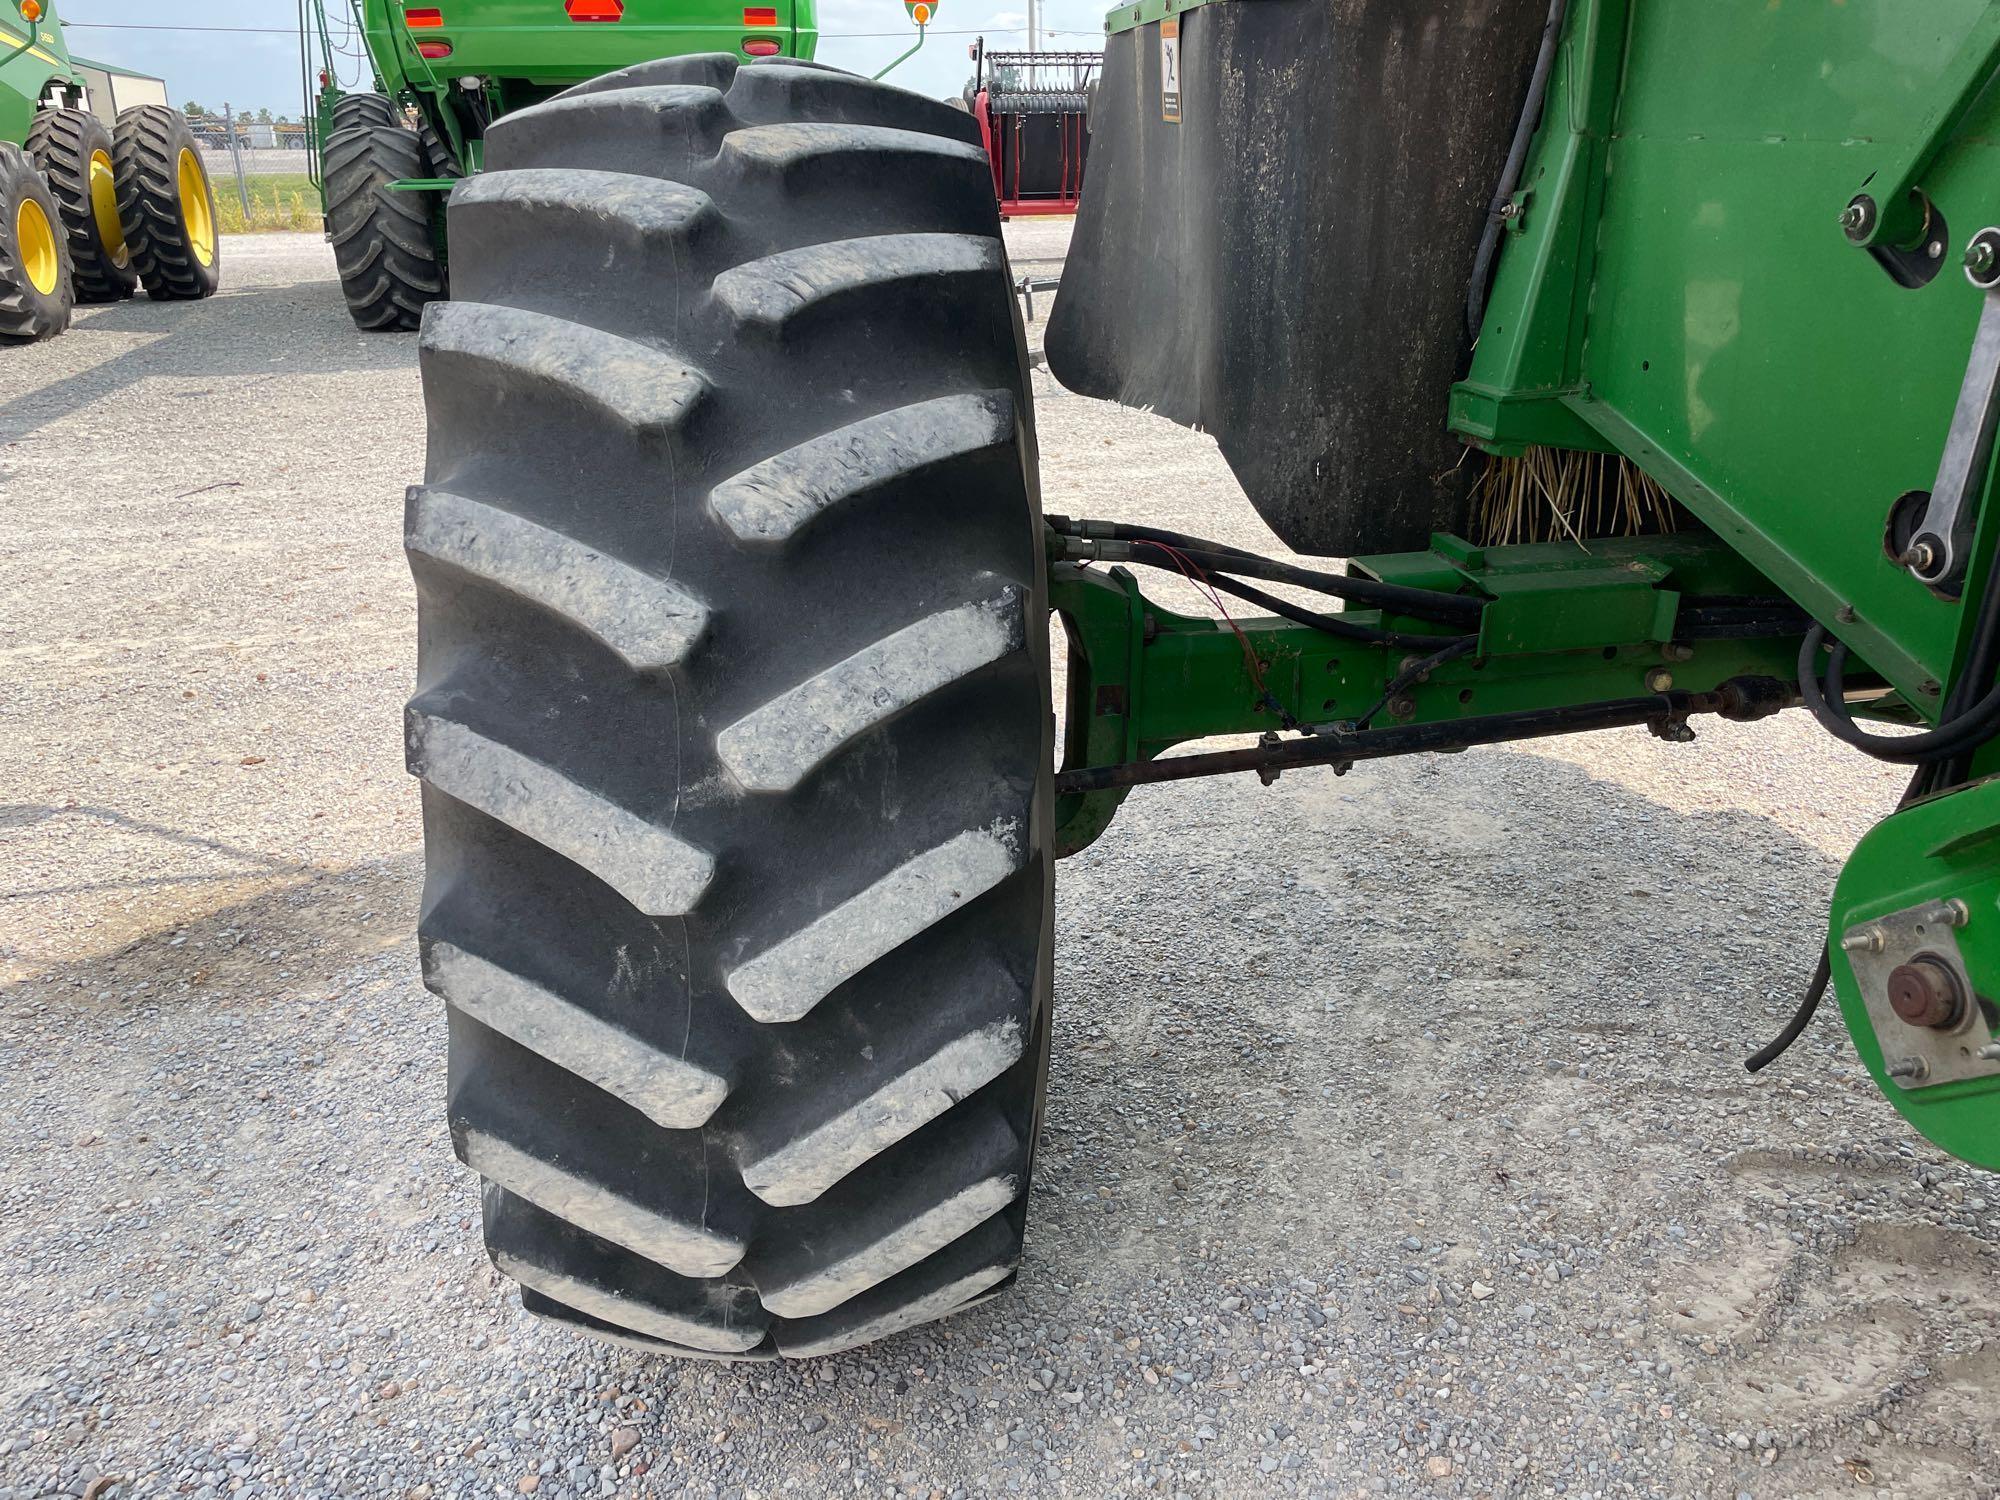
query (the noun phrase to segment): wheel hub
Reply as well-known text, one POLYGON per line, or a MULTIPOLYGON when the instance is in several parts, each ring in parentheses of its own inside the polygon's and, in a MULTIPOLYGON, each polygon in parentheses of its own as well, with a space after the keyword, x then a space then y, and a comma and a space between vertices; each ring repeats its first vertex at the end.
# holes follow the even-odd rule
POLYGON ((179 154, 177 171, 180 206, 193 253, 203 266, 212 265, 215 253, 215 230, 205 171, 193 149, 183 148, 179 154))
POLYGON ((39 203, 29 197, 21 201, 16 212, 15 237, 25 276, 39 294, 48 295, 56 291, 61 271, 59 250, 49 218, 39 203))
POLYGON ((118 210, 114 167, 109 154, 102 150, 92 152, 89 163, 89 190, 92 213, 100 242, 113 264, 122 270, 129 262, 129 251, 125 242, 118 210))

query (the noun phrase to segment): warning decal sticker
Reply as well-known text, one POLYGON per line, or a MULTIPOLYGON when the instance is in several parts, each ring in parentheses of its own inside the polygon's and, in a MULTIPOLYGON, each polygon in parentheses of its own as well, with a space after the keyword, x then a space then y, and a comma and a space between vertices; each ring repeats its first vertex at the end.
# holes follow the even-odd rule
POLYGON ((1180 107, 1181 89, 1179 28, 1177 18, 1167 18, 1160 23, 1160 49, 1163 120, 1170 123, 1179 123, 1181 116, 1180 107))

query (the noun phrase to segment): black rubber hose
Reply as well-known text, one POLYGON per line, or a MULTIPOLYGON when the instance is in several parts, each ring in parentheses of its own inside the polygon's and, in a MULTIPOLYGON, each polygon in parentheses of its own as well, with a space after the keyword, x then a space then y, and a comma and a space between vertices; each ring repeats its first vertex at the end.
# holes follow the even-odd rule
MULTIPOLYGON (((1745 1060, 1746 1071, 1756 1074, 1775 1061, 1797 1041, 1815 1016, 1831 983, 1831 962, 1829 954, 1823 949, 1808 988, 1797 1010, 1777 1036, 1745 1060)), ((1922 766, 1914 773, 1897 804, 1899 811, 1943 784, 1936 767, 1922 766)))
POLYGON ((1468 288, 1467 311, 1468 332, 1476 341, 1482 324, 1503 220, 1502 213, 1516 190, 1530 145, 1541 118, 1549 81, 1567 9, 1567 0, 1552 0, 1534 68, 1499 183, 1489 207, 1468 288))
POLYGON ((1087 536, 1169 547, 1203 569, 1220 568, 1236 574, 1281 583, 1418 618, 1460 625, 1477 624, 1484 602, 1473 597, 1302 568, 1224 544, 1162 528, 1119 522, 1081 522, 1058 516, 1046 519, 1061 534, 1087 536))
POLYGON ((1483 608, 1483 600, 1372 580, 1306 570, 1276 560, 1161 543, 1139 537, 1132 545, 1159 551, 1164 559, 1171 557, 1166 548, 1204 570, 1222 569, 1235 574, 1284 584, 1356 604, 1442 624, 1464 627, 1478 624, 1483 608))
MULTIPOLYGON (((1969 712, 2000 675, 2000 580, 1989 573, 1964 671, 1958 676, 1943 704, 1942 719, 1953 723, 1969 712)), ((1958 785, 1971 777, 1971 747, 1948 758, 1940 767, 1932 789, 1958 785)))
POLYGON ((1353 723, 1356 730, 1365 730, 1374 716, 1394 700, 1396 696, 1435 668, 1470 652, 1477 646, 1477 638, 1468 636, 1447 645, 1427 657, 1414 661, 1390 679, 1377 701, 1353 723))
POLYGON ((1777 1036, 1746 1060, 1744 1066, 1749 1073, 1757 1073, 1775 1061, 1797 1041, 1814 1017, 1831 982, 1830 957, 1823 951, 1804 998, 1794 1014, 1777 1036))
POLYGON ((1279 616, 1341 638, 1370 644, 1430 651, 1452 640, 1477 638, 1413 634, 1351 624, 1338 616, 1303 608, 1224 574, 1209 573, 1206 581, 1217 589, 1254 604, 1279 616))
POLYGON ((1915 764, 1944 759, 1976 747, 2000 730, 2000 687, 1992 687, 1963 714, 1956 715, 1935 728, 1905 736, 1882 736, 1861 729, 1848 712, 1844 700, 1844 675, 1849 652, 1845 644, 1836 640, 1823 670, 1818 662, 1819 651, 1829 638, 1825 628, 1815 622, 1806 633, 1799 659, 1800 693, 1806 706, 1827 731, 1851 746, 1886 762, 1915 764))

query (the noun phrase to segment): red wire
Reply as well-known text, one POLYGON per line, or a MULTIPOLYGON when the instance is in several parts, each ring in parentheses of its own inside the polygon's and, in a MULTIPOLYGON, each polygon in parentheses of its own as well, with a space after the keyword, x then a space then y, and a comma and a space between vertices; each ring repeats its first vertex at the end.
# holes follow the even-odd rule
POLYGON ((1166 553, 1185 576, 1187 581, 1216 607, 1239 642, 1244 653, 1248 672, 1263 699, 1275 703, 1262 675, 1262 664, 1247 636, 1231 615, 1221 595, 1198 564, 1171 545, 1151 540, 1139 540, 1132 544, 1153 547, 1166 553))

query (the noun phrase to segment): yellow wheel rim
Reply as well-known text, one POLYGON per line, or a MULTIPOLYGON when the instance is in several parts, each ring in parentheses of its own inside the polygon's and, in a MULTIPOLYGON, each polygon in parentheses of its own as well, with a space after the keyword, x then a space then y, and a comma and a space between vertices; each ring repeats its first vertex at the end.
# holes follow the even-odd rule
POLYGON ((93 151, 89 165, 89 187, 93 217, 100 242, 115 266, 123 268, 129 260, 129 253, 124 240, 117 207, 115 177, 112 161, 107 152, 93 151))
POLYGON ((215 230, 207 180, 203 167, 193 150, 184 148, 178 158, 178 188, 183 220, 193 252, 203 266, 212 265, 215 253, 215 230))
POLYGON ((39 294, 48 295, 56 290, 60 276, 60 259, 58 245, 49 218, 39 203, 31 198, 23 198, 17 209, 15 227, 16 243, 27 279, 39 294))

